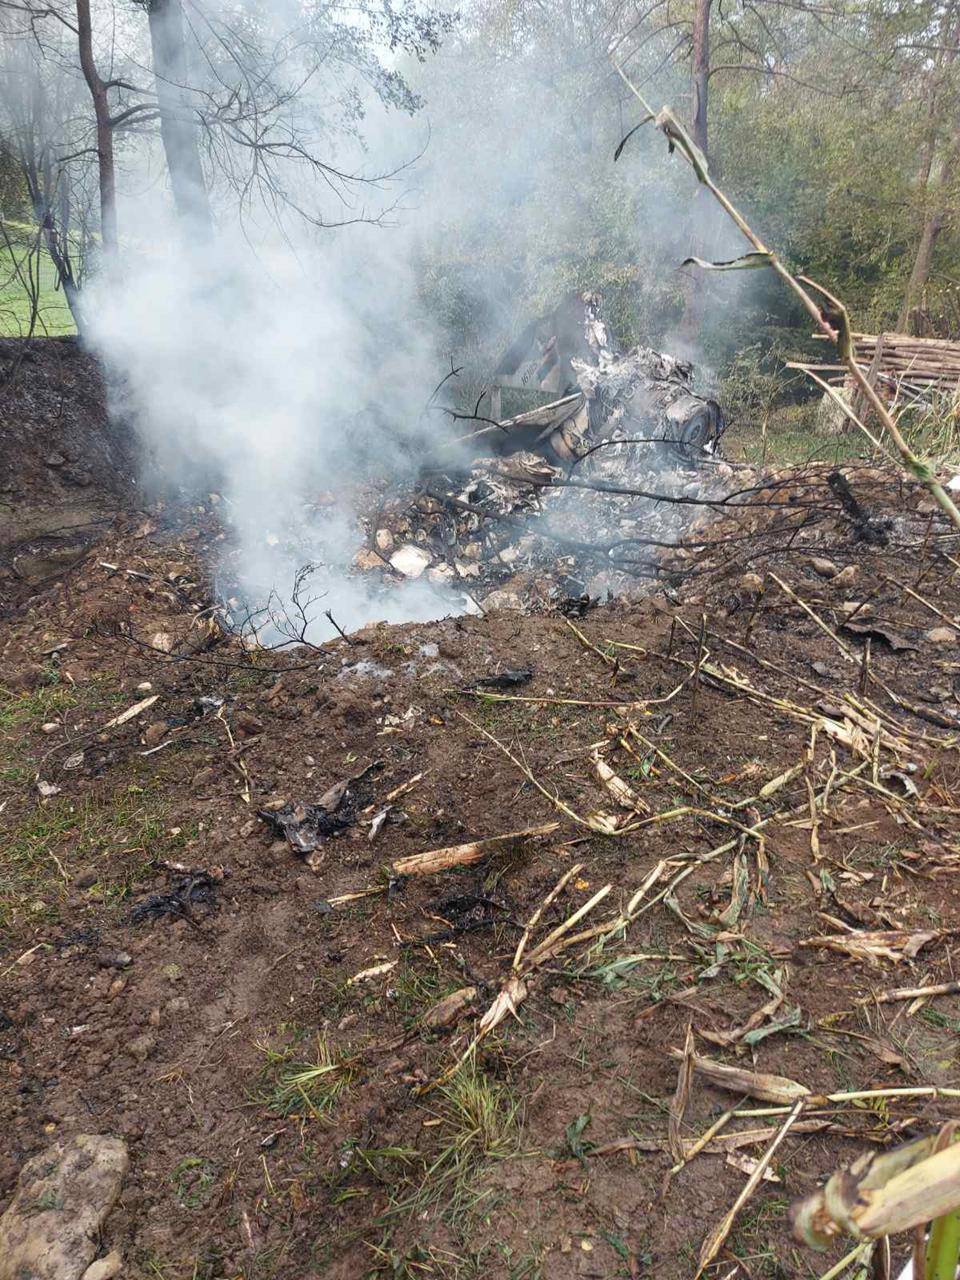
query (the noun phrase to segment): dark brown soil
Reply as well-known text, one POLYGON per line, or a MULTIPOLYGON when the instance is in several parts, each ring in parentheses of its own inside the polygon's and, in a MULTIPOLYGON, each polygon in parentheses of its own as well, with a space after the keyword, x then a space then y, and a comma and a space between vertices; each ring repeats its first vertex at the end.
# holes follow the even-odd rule
MULTIPOLYGON (((126 1276, 179 1277, 693 1277, 701 1240, 734 1202, 747 1174, 708 1150, 670 1179, 666 1121, 688 1024, 701 1054, 799 1080, 818 1091, 957 1084, 958 998, 876 1004, 873 992, 952 979, 958 915, 956 799, 959 647, 927 632, 948 624, 895 583, 905 583, 946 615, 958 608, 950 539, 922 495, 873 472, 850 472, 859 496, 892 521, 887 549, 858 541, 817 473, 796 490, 823 503, 825 520, 765 563, 835 632, 850 601, 870 601, 858 618, 877 624, 861 694, 863 635, 830 635, 767 575, 761 596, 742 575, 750 553, 719 521, 703 575, 640 606, 595 608, 571 627, 561 616, 502 614, 417 626, 377 627, 314 651, 247 655, 231 641, 204 648, 197 616, 211 600, 204 567, 212 513, 169 527, 162 512, 119 520, 65 577, 40 589, 0 625, 0 821, 4 835, 0 1028, 1 1208, 23 1162, 57 1136, 79 1131, 123 1134, 132 1166, 104 1246, 123 1250, 126 1276), (506 979, 523 925, 566 869, 584 864, 542 919, 531 946, 605 886, 612 888, 579 927, 614 917, 662 859, 668 863, 626 935, 572 947, 529 976, 527 997, 444 1085, 423 1091, 451 1068, 506 979), (333 784, 376 764, 352 789, 356 820, 324 843, 310 868, 256 816, 264 805, 317 800, 333 784), (522 829, 557 818, 561 828, 465 869, 389 884, 388 865, 405 855, 522 829), (858 754, 820 728, 808 765, 760 798, 762 787, 806 759, 817 713, 841 725, 844 693, 880 708, 897 750, 863 735, 858 754), (916 957, 865 963, 804 942, 850 929, 932 931, 916 957), (605 836, 568 817, 618 812, 590 757, 595 743, 641 799, 647 819, 628 835, 605 836), (428 1031, 419 1022, 442 995, 475 985, 477 1008, 453 1029, 428 1031), (771 1019, 789 1023, 752 1045, 716 1043, 771 1000, 771 982, 785 995, 771 1019), (473 680, 509 668, 533 672, 501 702, 465 691, 473 680), (389 792, 416 778, 371 842, 369 820, 389 792), (808 785, 821 795, 834 769, 837 782, 812 841, 808 785), (780 704, 738 692, 710 674, 723 666, 780 704), (855 569, 840 585, 817 574, 811 553, 855 569), (661 754, 632 739, 633 755, 616 742, 629 721, 661 754), (736 866, 748 886, 740 915, 730 911, 736 866), (636 1149, 596 1155, 594 1149, 632 1137, 636 1149), (152 705, 116 727, 113 718, 154 695, 152 705), (765 819, 764 844, 736 833, 765 819), (694 869, 664 901, 656 896, 686 867, 694 869), (710 861, 694 861, 734 837, 730 850, 710 861), (859 765, 862 783, 839 785, 859 765)), ((752 1277, 816 1276, 828 1265, 791 1241, 786 1204, 863 1146, 921 1132, 957 1111, 950 1098, 837 1107, 832 1130, 788 1137, 710 1274, 752 1277)), ((696 1078, 682 1133, 694 1138, 738 1098, 696 1078)), ((732 1120, 730 1129, 780 1125, 775 1117, 732 1120)), ((756 1159, 769 1132, 735 1154, 756 1159)))
POLYGON ((111 425, 107 414, 105 390, 98 366, 73 338, 54 339, 0 339, 0 608, 45 582, 51 582, 78 561, 111 522, 119 505, 128 510, 135 500, 131 439, 121 426, 111 425))

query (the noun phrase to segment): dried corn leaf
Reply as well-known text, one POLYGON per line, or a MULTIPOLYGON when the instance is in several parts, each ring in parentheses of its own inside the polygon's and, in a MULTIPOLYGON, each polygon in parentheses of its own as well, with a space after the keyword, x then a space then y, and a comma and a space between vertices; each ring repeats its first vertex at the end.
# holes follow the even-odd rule
POLYGON ((364 970, 357 973, 347 980, 346 986, 351 986, 383 976, 392 971, 397 965, 398 961, 388 961, 364 970))
MULTIPOLYGON (((759 1162, 751 1157, 729 1153, 725 1156, 725 1163, 745 1174, 752 1176, 756 1171, 759 1162)), ((768 1167, 761 1172, 761 1181, 781 1184, 783 1180, 768 1167)))
POLYGON ((878 966, 883 959, 898 962, 905 958, 914 958, 925 945, 942 937, 942 930, 928 930, 912 932, 907 930, 852 930, 846 934, 816 936, 801 940, 799 946, 826 949, 841 953, 873 966, 878 966))
POLYGON ((741 1093, 759 1100, 777 1104, 789 1105, 800 1099, 811 1095, 811 1091, 805 1086, 791 1079, 772 1074, 756 1072, 724 1064, 697 1055, 694 1060, 695 1072, 711 1083, 730 1091, 741 1093))
POLYGON ((668 1138, 669 1148, 675 1162, 682 1162, 684 1158, 684 1149, 681 1132, 686 1111, 689 1101, 694 1068, 695 1046, 692 1028, 692 1024, 688 1024, 684 1048, 678 1072, 676 1088, 670 1105, 668 1119, 668 1138))

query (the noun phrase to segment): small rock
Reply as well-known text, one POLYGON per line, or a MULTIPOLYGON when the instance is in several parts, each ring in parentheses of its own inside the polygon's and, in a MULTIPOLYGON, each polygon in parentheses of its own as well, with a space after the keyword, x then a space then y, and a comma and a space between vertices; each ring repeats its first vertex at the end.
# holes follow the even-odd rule
POLYGON ((148 1016, 148 1025, 155 1028, 159 1027, 161 1024, 161 1012, 159 1008, 152 1008, 148 1016))
POLYGON ((924 639, 932 644, 944 647, 954 647, 960 644, 960 633, 950 626, 938 626, 924 632, 924 639))
POLYGON ((143 681, 136 685, 136 692, 147 693, 152 692, 153 684, 149 681, 143 681))
POLYGON ((240 710, 234 717, 234 722, 237 729, 245 736, 256 736, 262 733, 264 726, 263 721, 248 711, 244 710, 240 710))
POLYGON ((140 1062, 145 1062, 151 1055, 156 1047, 155 1037, 148 1033, 144 1033, 129 1041, 126 1047, 126 1052, 140 1062))
POLYGON ((826 578, 835 578, 839 572, 838 568, 833 562, 828 559, 820 557, 812 557, 808 562, 809 566, 821 577, 826 578))
POLYGON ((93 868, 88 868, 82 870, 75 878, 73 882, 73 887, 80 890, 89 888, 97 882, 98 878, 98 873, 93 868))
POLYGON ((375 539, 375 544, 378 550, 386 554, 390 553, 394 549, 395 543, 394 535, 389 529, 384 528, 376 530, 375 539))
POLYGON ((500 588, 489 593, 482 602, 484 612, 511 610, 522 610, 524 606, 523 600, 517 592, 504 588, 500 588))
POLYGON ((89 1266, 83 1274, 82 1280, 111 1280, 119 1274, 122 1266, 122 1257, 118 1250, 113 1250, 103 1258, 95 1261, 89 1266))
POLYGON ((175 997, 166 1002, 164 1009, 165 1012, 173 1017, 182 1015, 188 1012, 190 1008, 190 1003, 187 997, 175 997))
POLYGON ((50 798, 61 793, 62 788, 56 784, 41 779, 37 781, 36 786, 38 792, 42 798, 50 798))
POLYGON ((102 949, 97 956, 97 963, 102 968, 117 968, 117 969, 129 967, 132 963, 132 957, 129 952, 121 951, 114 952, 107 949, 102 949))
POLYGON ((371 572, 384 569, 384 564, 382 558, 376 552, 363 548, 354 556, 353 563, 354 567, 363 572, 371 572))
POLYGON ((163 632, 156 632, 152 637, 150 643, 153 648, 165 653, 172 653, 174 646, 174 639, 169 633, 163 632))
POLYGON ((58 453, 53 453, 44 457, 44 464, 52 468, 57 468, 66 464, 67 460, 64 456, 58 453))
POLYGON ((48 722, 41 725, 41 730, 43 733, 48 735, 57 732, 61 727, 59 723, 55 722, 48 722))
POLYGON ((852 586, 857 580, 859 575, 856 565, 847 565, 832 579, 835 586, 845 587, 852 586))
MULTIPOLYGON (((13 1199, 0 1221, 0 1280, 79 1280, 86 1275, 98 1249, 103 1223, 118 1198, 129 1164, 126 1144, 119 1138, 81 1134, 48 1148, 23 1165, 13 1199)), ((106 1280, 101 1271, 93 1280, 106 1280)))
POLYGON ((142 741, 147 748, 153 748, 160 744, 167 732, 168 726, 166 721, 156 721, 147 726, 142 735, 142 741))
POLYGON ((417 578, 421 576, 431 561, 431 556, 425 550, 412 544, 405 544, 391 555, 389 562, 393 568, 408 578, 417 578))
POLYGON ((752 595, 757 596, 761 594, 764 588, 763 580, 758 574, 751 572, 747 572, 742 575, 739 583, 741 590, 745 591, 752 595))

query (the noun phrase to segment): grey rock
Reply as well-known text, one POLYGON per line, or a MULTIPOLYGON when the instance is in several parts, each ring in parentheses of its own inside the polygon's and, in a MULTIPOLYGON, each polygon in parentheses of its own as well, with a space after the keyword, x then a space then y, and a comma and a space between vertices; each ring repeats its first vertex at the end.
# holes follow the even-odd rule
MULTIPOLYGON (((126 1144, 119 1138, 100 1135, 78 1135, 68 1140, 58 1142, 26 1163, 21 1170, 14 1198, 0 1220, 0 1280, 82 1280, 95 1257, 104 1221, 117 1200, 129 1164, 126 1144)), ((107 1273, 101 1272, 91 1280, 107 1280, 107 1273)))

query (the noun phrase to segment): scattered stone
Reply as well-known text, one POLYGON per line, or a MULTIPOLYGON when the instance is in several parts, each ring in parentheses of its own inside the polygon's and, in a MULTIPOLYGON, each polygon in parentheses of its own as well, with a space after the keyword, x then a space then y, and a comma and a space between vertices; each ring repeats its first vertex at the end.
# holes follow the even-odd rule
POLYGON ((852 586, 857 580, 859 575, 856 565, 846 565, 833 579, 834 585, 842 587, 852 586))
POLYGON ((389 563, 398 572, 409 578, 417 578, 421 576, 431 561, 431 556, 425 550, 412 544, 405 544, 390 556, 389 563))
POLYGON ((136 685, 136 692, 147 693, 152 692, 153 684, 149 681, 143 681, 136 685))
POLYGON ((373 551, 363 548, 354 556, 353 563, 354 567, 363 572, 371 572, 383 569, 383 561, 380 555, 373 551))
POLYGON ((129 1041, 126 1047, 126 1051, 139 1062, 145 1062, 151 1055, 156 1047, 155 1037, 148 1033, 144 1033, 129 1041))
POLYGON ((753 572, 748 572, 743 574, 740 580, 740 589, 756 596, 760 595, 764 588, 763 579, 757 574, 753 572))
POLYGON ((102 968, 115 968, 119 969, 129 967, 132 963, 132 956, 127 951, 120 951, 114 952, 107 949, 102 949, 97 956, 97 963, 102 968))
POLYGON ((241 710, 234 717, 235 726, 243 736, 251 737, 261 734, 264 728, 263 721, 249 711, 241 710))
POLYGON ((42 798, 50 798, 61 793, 62 788, 58 785, 38 778, 36 785, 37 790, 42 798))
POLYGON ((809 566, 821 577, 826 578, 834 578, 839 574, 839 569, 833 562, 828 559, 814 556, 808 562, 809 566))
POLYGON ((394 549, 395 541, 393 534, 389 529, 383 528, 376 531, 375 544, 378 550, 386 554, 390 553, 394 549))
POLYGON ((74 878, 73 885, 74 889, 83 890, 91 887, 98 881, 98 874, 95 869, 89 868, 83 870, 74 878))
POLYGON ((150 643, 153 648, 165 653, 172 653, 174 646, 174 639, 169 633, 163 632, 158 632, 153 634, 150 643))
POLYGON ((482 604, 484 612, 511 610, 522 610, 525 602, 517 592, 506 588, 501 588, 493 591, 483 598, 482 604))
MULTIPOLYGON (((21 1170, 14 1198, 0 1220, 0 1280, 82 1280, 96 1255, 104 1221, 116 1201, 129 1166, 126 1143, 117 1138, 99 1135, 80 1135, 56 1143, 26 1163, 21 1170)), ((92 1280, 105 1280, 117 1271, 95 1272, 92 1280)))
POLYGON ((64 456, 58 453, 53 453, 44 457, 44 463, 51 468, 57 468, 65 465, 67 460, 64 456))
POLYGON ((41 731, 45 734, 49 735, 57 732, 61 727, 58 722, 46 722, 41 727, 41 731))
POLYGON ((103 1258, 95 1261, 89 1266, 83 1274, 82 1280, 111 1280, 120 1273, 122 1262, 121 1254, 117 1250, 113 1250, 103 1258))
POLYGON ((927 630, 924 634, 924 639, 931 644, 946 647, 954 647, 960 644, 960 633, 950 626, 939 626, 927 630))
POLYGON ((142 735, 142 742, 148 748, 152 748, 158 746, 165 736, 168 729, 167 721, 156 721, 148 725, 145 729, 142 735))

